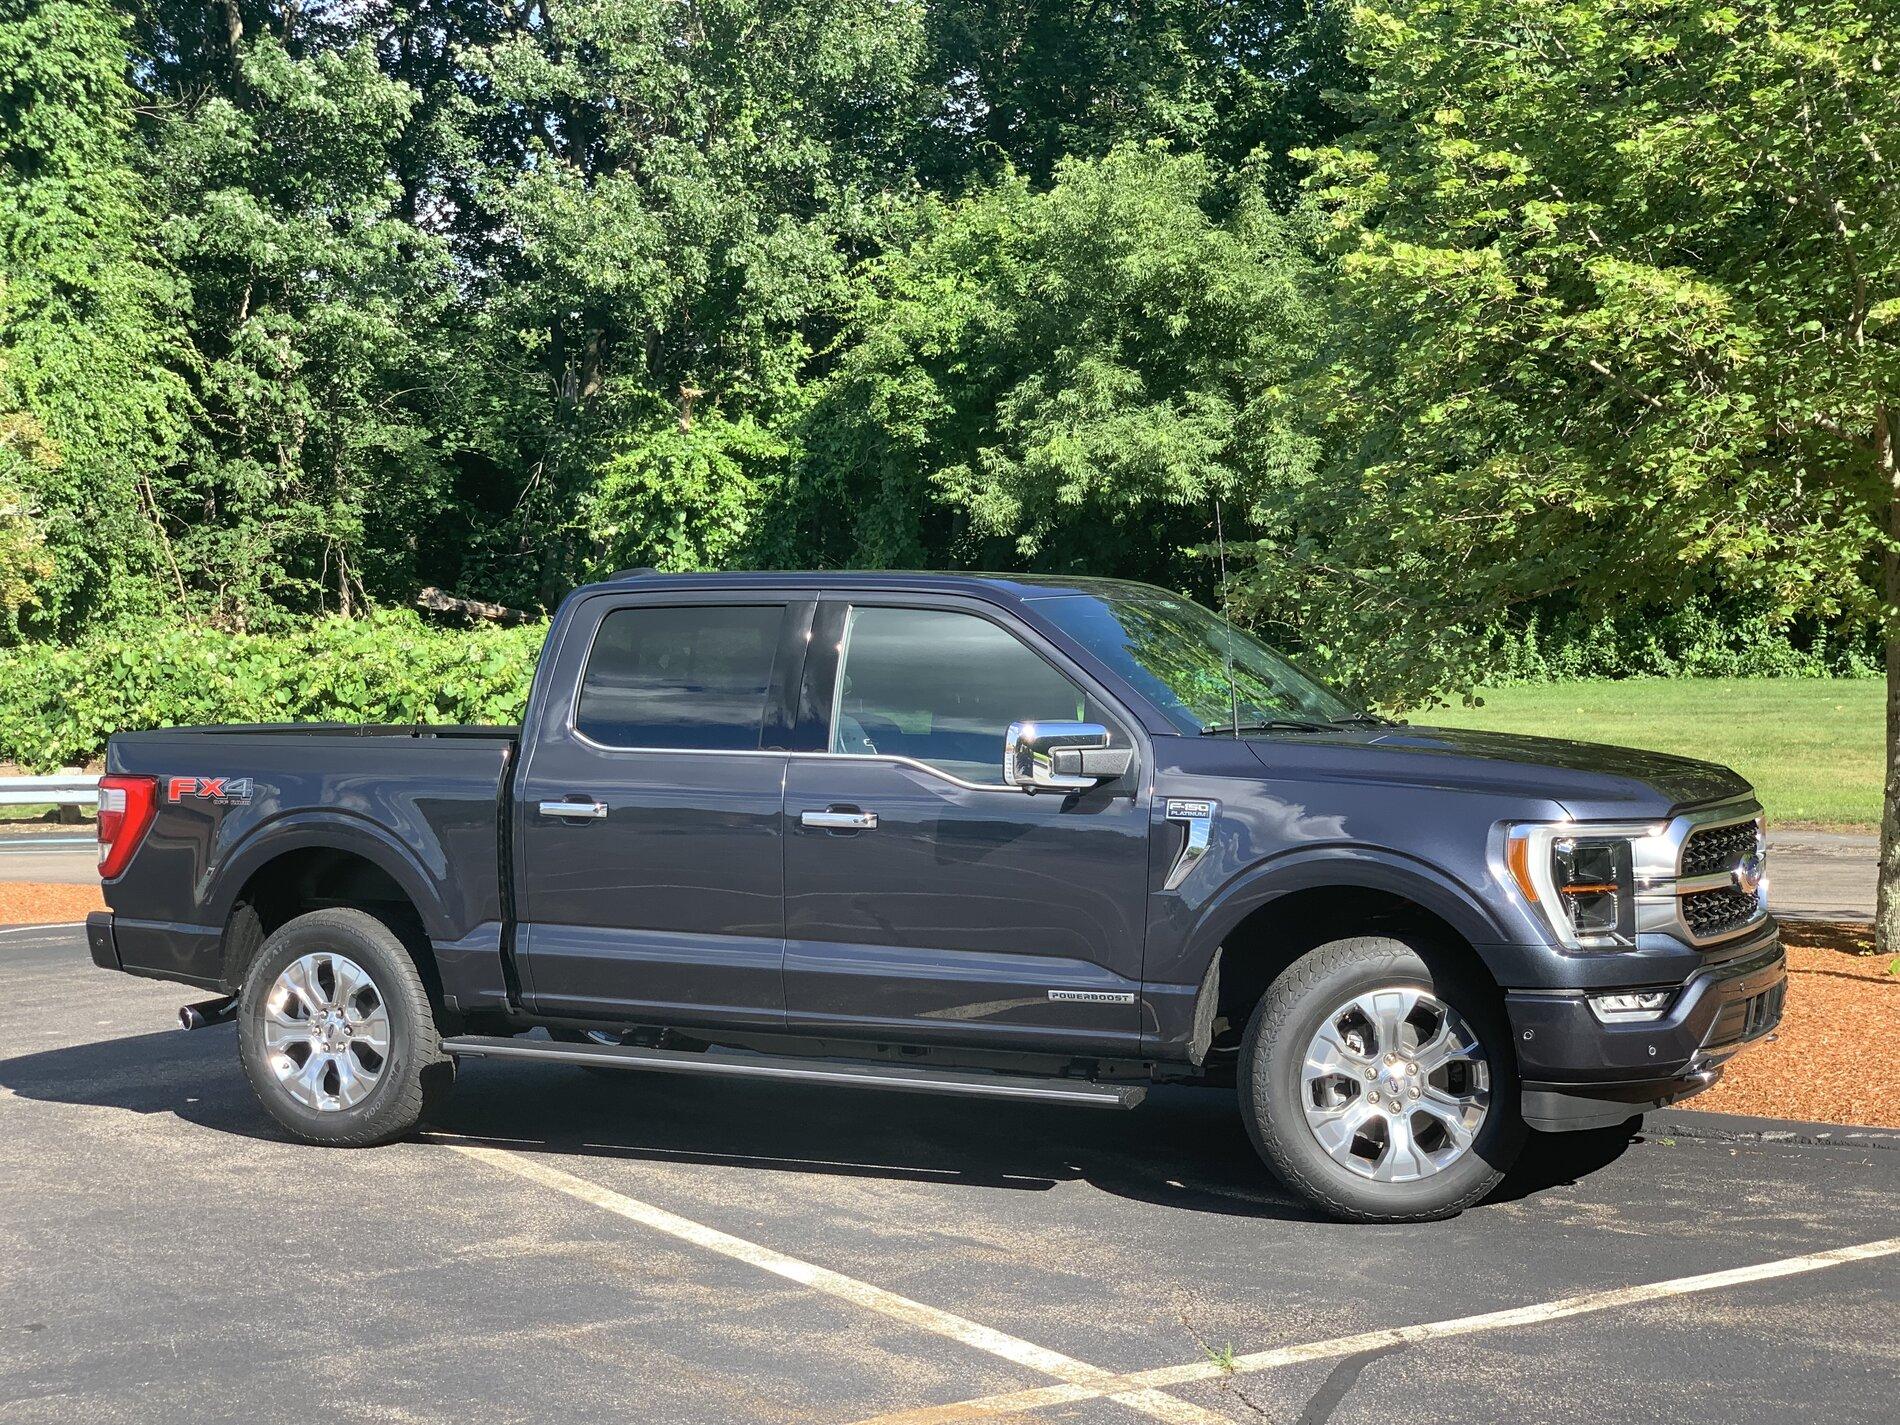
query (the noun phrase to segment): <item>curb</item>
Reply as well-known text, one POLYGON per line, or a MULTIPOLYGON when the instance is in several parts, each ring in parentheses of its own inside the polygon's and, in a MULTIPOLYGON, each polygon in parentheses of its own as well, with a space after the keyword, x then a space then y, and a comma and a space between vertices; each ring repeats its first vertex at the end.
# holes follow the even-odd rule
POLYGON ((1887 1128, 1767 1118, 1703 1111, 1661 1109, 1643 1115, 1643 1132, 1648 1137, 1669 1136, 1715 1141, 1768 1143, 1777 1145, 1864 1148, 1900 1151, 1900 1130, 1887 1128))

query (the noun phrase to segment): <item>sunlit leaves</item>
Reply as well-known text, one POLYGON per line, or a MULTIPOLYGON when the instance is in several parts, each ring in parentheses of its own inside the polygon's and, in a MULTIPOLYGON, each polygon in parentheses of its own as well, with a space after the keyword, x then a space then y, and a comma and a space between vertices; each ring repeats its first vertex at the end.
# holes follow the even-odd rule
POLYGON ((1066 162, 1045 193, 1012 176, 962 203, 926 209, 914 241, 873 268, 840 370, 817 404, 807 441, 821 489, 828 473, 847 536, 871 562, 905 562, 929 551, 972 562, 1027 561, 1032 567, 1117 569, 1161 575, 1180 565, 1179 548, 1212 532, 1214 501, 1224 499, 1240 522, 1277 504, 1283 480, 1311 466, 1312 448, 1291 422, 1279 389, 1299 363, 1307 323, 1306 260, 1284 221, 1251 195, 1218 217, 1214 175, 1205 160, 1125 147, 1096 162, 1066 162))
POLYGON ((1351 52, 1368 71, 1358 131, 1314 156, 1313 191, 1329 213, 1336 246, 1336 339, 1315 390, 1336 462, 1299 546, 1261 548, 1262 572, 1249 591, 1260 613, 1300 621, 1322 641, 1376 634, 1386 658, 1362 671, 1368 685, 1394 698, 1414 697, 1483 672, 1479 634, 1517 604, 1555 594, 1609 611, 1708 591, 1785 619, 1866 620, 1880 611, 1872 575, 1890 494, 1874 463, 1900 387, 1900 349, 1877 316, 1900 288, 1900 193, 1891 168, 1900 147, 1900 101, 1871 63, 1882 41, 1872 8, 1848 0, 1799 6, 1635 0, 1429 0, 1355 8, 1351 52))

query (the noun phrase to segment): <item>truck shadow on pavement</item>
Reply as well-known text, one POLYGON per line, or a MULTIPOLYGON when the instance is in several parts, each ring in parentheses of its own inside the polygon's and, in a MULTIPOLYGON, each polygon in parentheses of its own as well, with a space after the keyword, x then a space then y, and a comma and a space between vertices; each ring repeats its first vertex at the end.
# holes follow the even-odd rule
MULTIPOLYGON (((1158 1088, 1139 1109, 1122 1112, 638 1073, 604 1074, 568 1066, 477 1064, 466 1067, 422 1136, 554 1155, 923 1182, 1035 1193, 1078 1179, 1110 1194, 1179 1210, 1297 1221, 1321 1220, 1279 1187, 1252 1150, 1229 1090, 1158 1088)), ((0 1085, 25 1099, 173 1116, 185 1123, 254 1139, 291 1142, 257 1103, 236 1061, 234 1030, 221 1028, 190 1034, 168 1032, 97 1041, 0 1060, 0 1085)), ((1615 1161, 1634 1139, 1621 1128, 1593 1133, 1533 1137, 1518 1165, 1490 1201, 1514 1200, 1583 1178, 1615 1161)))

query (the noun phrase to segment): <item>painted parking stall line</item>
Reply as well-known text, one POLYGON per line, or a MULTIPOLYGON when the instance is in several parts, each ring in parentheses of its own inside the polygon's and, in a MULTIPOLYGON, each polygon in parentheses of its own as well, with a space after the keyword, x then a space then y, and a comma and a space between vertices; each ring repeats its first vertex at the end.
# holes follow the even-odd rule
POLYGON ((1123 1385, 1117 1374, 1009 1334, 680 1216, 514 1151, 454 1142, 433 1134, 429 1141, 615 1214, 650 1229, 711 1252, 1055 1378, 1081 1393, 1075 1399, 1108 1399, 1170 1425, 1233 1425, 1228 1417, 1142 1384, 1123 1385))
POLYGON ((1900 1255, 1900 1236, 1732 1269, 1585 1294, 1464 1317, 1374 1331, 1241 1355, 1226 1363, 1208 1360, 1123 1374, 1094 1384, 1074 1382, 869 1417, 855 1425, 952 1425, 1098 1399, 1112 1391, 1168 1388, 1216 1380, 1231 1374, 1249 1374, 1433 1340, 1529 1326, 1651 1302, 1809 1273, 1847 1264, 1900 1255))

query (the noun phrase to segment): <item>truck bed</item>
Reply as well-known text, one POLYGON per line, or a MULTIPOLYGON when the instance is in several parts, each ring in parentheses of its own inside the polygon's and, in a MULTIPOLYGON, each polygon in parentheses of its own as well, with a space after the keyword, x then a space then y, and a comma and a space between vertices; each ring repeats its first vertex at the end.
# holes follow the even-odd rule
POLYGON ((189 734, 205 736, 236 736, 335 737, 368 740, 400 738, 418 741, 441 740, 516 740, 519 734, 519 725, 410 724, 362 724, 307 722, 225 724, 167 728, 145 733, 118 734, 121 739, 189 734))
POLYGON ((465 963, 487 982, 497 972, 505 908, 502 848, 507 777, 518 731, 510 727, 308 724, 262 724, 173 729, 115 735, 109 746, 107 771, 156 778, 156 814, 150 831, 125 871, 102 889, 116 913, 116 954, 122 969, 226 990, 233 987, 224 962, 224 929, 240 906, 253 905, 270 924, 261 888, 272 883, 335 888, 339 901, 392 882, 417 909, 444 968, 465 963))

